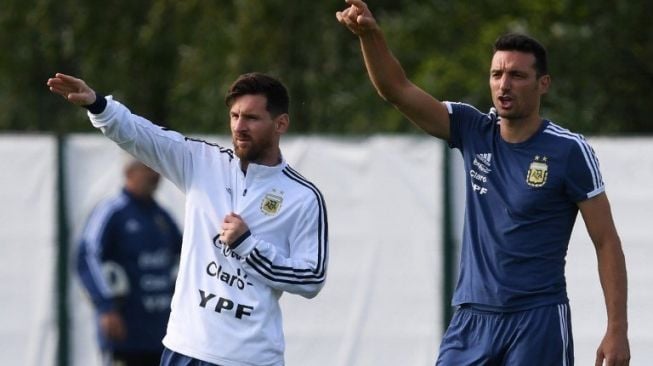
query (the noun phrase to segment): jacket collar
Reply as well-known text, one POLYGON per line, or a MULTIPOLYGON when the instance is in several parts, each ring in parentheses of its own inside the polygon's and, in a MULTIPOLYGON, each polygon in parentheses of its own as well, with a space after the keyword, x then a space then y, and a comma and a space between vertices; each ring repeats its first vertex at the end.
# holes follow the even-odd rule
MULTIPOLYGON (((279 164, 272 166, 261 165, 253 163, 249 163, 248 168, 246 173, 246 177, 250 180, 259 179, 263 179, 279 174, 287 165, 287 163, 283 156, 281 156, 281 161, 279 164)), ((240 162, 238 159, 238 167, 240 170, 240 162)))

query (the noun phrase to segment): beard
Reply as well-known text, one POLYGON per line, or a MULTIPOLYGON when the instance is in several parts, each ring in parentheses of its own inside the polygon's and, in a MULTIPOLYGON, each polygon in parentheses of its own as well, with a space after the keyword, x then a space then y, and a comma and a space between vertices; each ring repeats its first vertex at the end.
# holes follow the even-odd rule
POLYGON ((507 111, 502 110, 497 108, 497 112, 498 116, 504 119, 513 120, 518 120, 526 117, 526 115, 520 111, 513 110, 507 111))
POLYGON ((273 146, 271 138, 264 138, 260 140, 256 140, 250 136, 237 136, 241 138, 245 138, 246 146, 240 146, 235 136, 231 138, 234 147, 234 151, 237 157, 241 159, 241 161, 248 163, 258 163, 262 161, 273 146))

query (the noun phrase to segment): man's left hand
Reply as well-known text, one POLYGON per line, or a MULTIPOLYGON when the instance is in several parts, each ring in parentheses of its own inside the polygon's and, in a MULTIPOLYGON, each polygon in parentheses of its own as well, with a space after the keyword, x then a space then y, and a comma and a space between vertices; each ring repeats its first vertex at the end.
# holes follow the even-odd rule
POLYGON ((221 227, 220 238, 219 240, 229 246, 249 230, 248 226, 244 221, 241 216, 232 212, 225 216, 221 227))

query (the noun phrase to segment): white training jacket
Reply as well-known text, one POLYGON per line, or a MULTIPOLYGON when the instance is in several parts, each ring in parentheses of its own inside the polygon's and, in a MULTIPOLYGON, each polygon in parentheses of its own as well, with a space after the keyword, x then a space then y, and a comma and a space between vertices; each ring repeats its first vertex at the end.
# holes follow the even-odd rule
POLYGON ((246 176, 241 170, 239 160, 230 149, 187 137, 173 131, 166 130, 131 112, 122 104, 107 97, 107 107, 99 114, 88 113, 93 125, 122 148, 170 180, 185 193, 185 218, 180 266, 166 335, 162 342, 167 348, 187 356, 224 366, 261 365, 283 365, 284 342, 281 311, 278 301, 283 291, 311 298, 319 292, 325 282, 328 256, 328 229, 325 203, 319 190, 284 161, 273 167, 249 164, 246 176), (237 246, 230 248, 221 243, 218 236, 223 219, 230 211, 241 215, 251 231, 238 240, 237 246))

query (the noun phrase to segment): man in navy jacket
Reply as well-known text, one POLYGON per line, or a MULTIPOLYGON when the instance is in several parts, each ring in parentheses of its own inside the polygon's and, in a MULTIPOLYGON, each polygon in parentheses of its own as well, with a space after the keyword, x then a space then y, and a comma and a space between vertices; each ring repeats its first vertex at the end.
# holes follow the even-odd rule
POLYGON ((132 159, 127 165, 125 171, 125 184, 120 194, 101 202, 91 214, 82 234, 77 260, 77 269, 82 283, 94 304, 98 317, 98 334, 104 365, 158 365, 163 347, 161 342, 165 332, 181 246, 181 234, 171 216, 152 198, 158 185, 159 175, 141 162, 132 159))

